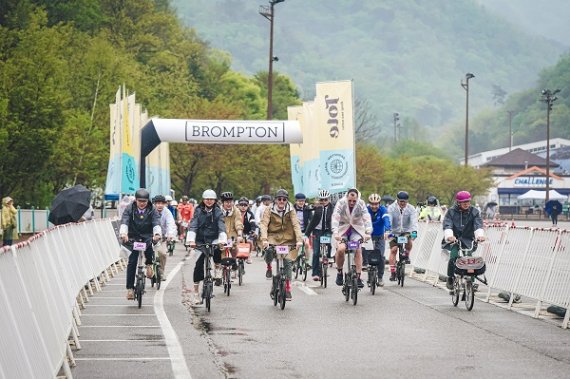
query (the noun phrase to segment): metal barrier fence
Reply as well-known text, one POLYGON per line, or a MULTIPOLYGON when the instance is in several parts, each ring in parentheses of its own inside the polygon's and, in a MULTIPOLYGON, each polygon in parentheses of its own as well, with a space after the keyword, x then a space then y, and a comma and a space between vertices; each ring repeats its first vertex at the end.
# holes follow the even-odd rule
POLYGON ((69 363, 74 364, 73 357, 68 341, 72 337, 76 348, 80 348, 77 332, 80 312, 79 304, 87 297, 86 289, 92 293, 93 288, 100 290, 100 281, 109 280, 108 268, 114 274, 119 260, 119 246, 110 218, 75 224, 69 224, 48 229, 23 242, 0 249, 0 325, 2 332, 0 343, 0 378, 54 378, 62 368, 67 377, 71 378, 69 363))
MULTIPOLYGON (((475 254, 483 257, 487 266, 486 275, 488 283, 485 301, 489 301, 492 291, 505 291, 510 293, 508 306, 510 310, 516 294, 536 301, 533 317, 538 318, 542 310, 543 304, 555 305, 567 309, 562 324, 562 328, 568 328, 570 315, 570 230, 549 228, 515 227, 505 224, 499 226, 491 225, 486 227, 487 241, 480 244, 475 254)), ((420 279, 436 285, 442 276, 447 276, 447 263, 449 256, 441 247, 443 232, 441 223, 420 223, 418 236, 410 255, 411 266, 425 270, 424 274, 416 275, 420 279)))

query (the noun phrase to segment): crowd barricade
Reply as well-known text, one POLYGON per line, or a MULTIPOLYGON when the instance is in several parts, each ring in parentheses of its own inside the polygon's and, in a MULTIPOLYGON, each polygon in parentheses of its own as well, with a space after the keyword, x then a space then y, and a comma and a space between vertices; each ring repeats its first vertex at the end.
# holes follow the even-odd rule
MULTIPOLYGON (((570 231, 552 228, 515 227, 508 224, 494 224, 485 226, 486 242, 480 243, 475 254, 483 257, 486 263, 487 292, 484 301, 490 301, 492 292, 509 292, 508 309, 512 308, 514 298, 520 295, 537 302, 534 308, 534 317, 538 318, 541 314, 544 305, 554 305, 567 309, 562 324, 562 328, 568 328, 570 315, 570 231)), ((414 268, 412 275, 421 280, 437 285, 441 277, 446 277, 449 254, 442 249, 441 244, 443 237, 442 223, 437 222, 420 222, 418 230, 418 236, 410 256, 411 263, 414 268)))
POLYGON ((73 355, 69 342, 80 348, 77 329, 79 323, 80 307, 78 300, 87 299, 86 287, 92 292, 92 285, 99 289, 100 282, 108 278, 108 271, 116 272, 119 259, 119 244, 109 218, 81 223, 71 223, 46 230, 21 243, 0 249, 0 325, 3 335, 0 341, 0 378, 53 378, 62 370, 67 377, 71 379, 70 363, 74 366, 73 355))

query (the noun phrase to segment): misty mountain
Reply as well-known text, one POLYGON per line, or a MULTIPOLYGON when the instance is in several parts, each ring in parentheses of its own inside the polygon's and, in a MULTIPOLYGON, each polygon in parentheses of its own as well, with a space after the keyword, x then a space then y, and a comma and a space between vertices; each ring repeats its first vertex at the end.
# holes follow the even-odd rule
MULTIPOLYGON (((357 1, 340 0, 318 1, 286 0, 275 5, 274 55, 280 59, 274 65, 274 70, 287 75, 297 84, 304 99, 313 99, 315 82, 346 79, 354 79, 355 97, 367 101, 378 120, 384 137, 392 135, 392 113, 398 111, 403 122, 418 123, 424 126, 440 126, 465 116, 465 92, 459 83, 469 71, 476 76, 470 82, 470 110, 472 114, 501 102, 509 94, 535 85, 538 73, 545 67, 554 65, 565 48, 562 44, 526 32, 522 27, 511 24, 474 0, 406 1, 357 1)), ((258 13, 260 6, 269 3, 237 0, 173 0, 173 4, 182 20, 215 48, 230 52, 234 69, 251 74, 268 70, 269 22, 258 13)))

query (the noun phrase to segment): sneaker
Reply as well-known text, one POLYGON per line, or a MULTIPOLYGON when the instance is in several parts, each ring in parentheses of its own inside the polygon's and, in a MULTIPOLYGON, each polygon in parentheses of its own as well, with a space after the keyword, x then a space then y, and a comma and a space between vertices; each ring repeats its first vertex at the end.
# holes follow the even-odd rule
POLYGON ((152 265, 146 265, 146 274, 147 278, 151 279, 154 275, 154 273, 152 265))
POLYGON ((384 283, 383 278, 379 278, 378 281, 378 283, 377 283, 379 287, 383 287, 384 285, 384 283))
POLYGON ((396 274, 395 272, 391 272, 391 274, 389 280, 392 281, 396 281, 396 274))
POLYGON ((312 278, 313 281, 320 281, 320 277, 318 275, 314 275, 312 278))
POLYGON ((363 279, 358 278, 357 280, 357 284, 358 288, 364 288, 364 284, 362 280, 363 279))
POLYGON ((446 282, 446 287, 448 290, 452 290, 453 288, 453 278, 449 277, 448 278, 446 282))
POLYGON ((336 285, 338 286, 342 286, 343 284, 343 274, 344 273, 340 272, 338 273, 337 274, 336 281, 336 285))
POLYGON ((202 300, 201 299, 197 294, 193 293, 192 292, 190 299, 190 305, 194 307, 198 306, 202 304, 202 300))
POLYGON ((474 282, 472 289, 473 287, 473 292, 477 292, 479 287, 479 284, 475 283, 474 282))
POLYGON ((268 268, 266 271, 265 277, 269 279, 272 278, 272 269, 268 268))
POLYGON ((222 269, 220 268, 215 268, 214 273, 214 278, 217 279, 221 279, 222 275, 222 269))
POLYGON ((251 264, 252 262, 251 258, 248 258, 246 261, 247 264, 251 264))
POLYGON ((286 301, 290 301, 292 300, 292 296, 291 291, 285 291, 285 295, 286 301))
POLYGON ((127 294, 127 300, 134 300, 134 290, 132 289, 128 289, 127 294))

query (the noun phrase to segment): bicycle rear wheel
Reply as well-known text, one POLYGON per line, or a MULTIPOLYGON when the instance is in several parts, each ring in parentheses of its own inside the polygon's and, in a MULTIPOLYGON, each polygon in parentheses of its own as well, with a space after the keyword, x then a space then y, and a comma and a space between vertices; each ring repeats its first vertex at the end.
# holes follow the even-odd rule
POLYGON ((474 297, 473 284, 470 279, 465 282, 465 304, 467 311, 471 311, 474 305, 474 297))
POLYGON ((460 293, 460 283, 457 277, 453 277, 453 289, 451 294, 452 298, 452 302, 454 306, 457 306, 459 301, 460 293))

